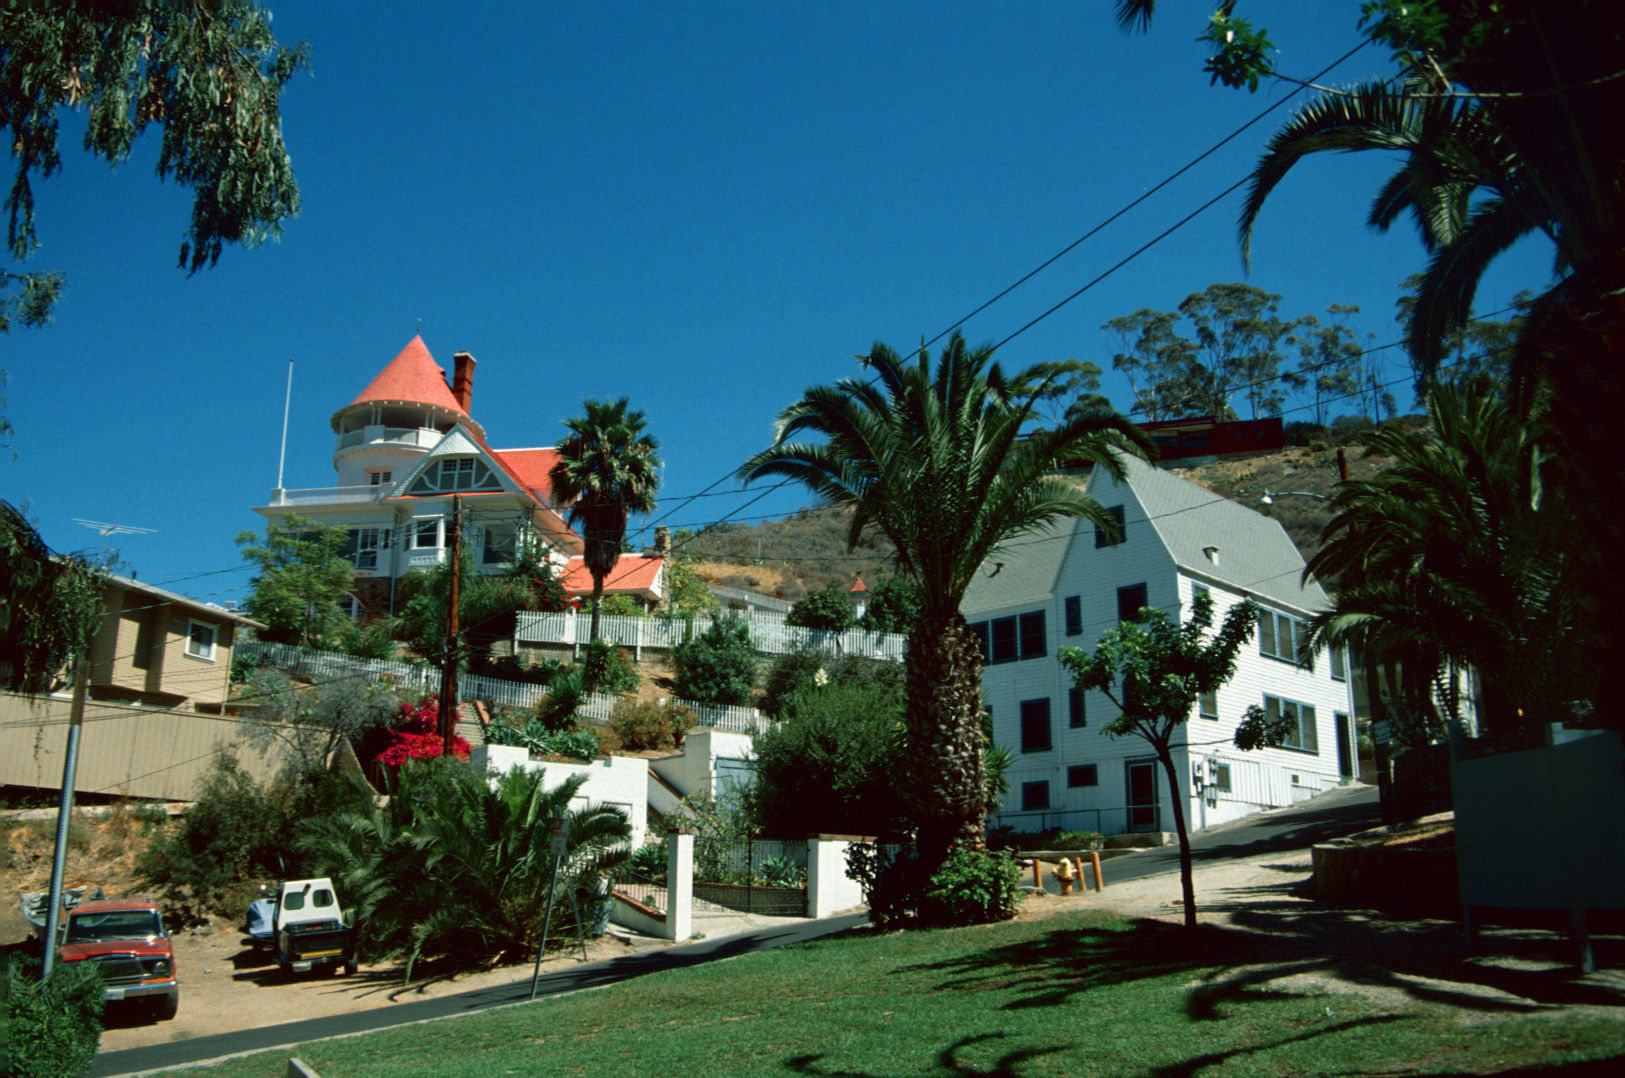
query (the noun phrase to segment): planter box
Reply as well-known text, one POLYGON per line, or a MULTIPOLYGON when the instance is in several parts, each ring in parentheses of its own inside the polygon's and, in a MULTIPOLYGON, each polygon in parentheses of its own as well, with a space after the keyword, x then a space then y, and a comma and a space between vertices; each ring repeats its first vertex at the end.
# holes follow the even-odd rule
POLYGON ((1402 846, 1343 846, 1328 844, 1313 847, 1314 889, 1316 898, 1330 903, 1368 907, 1389 912, 1455 919, 1460 913, 1456 849, 1408 849, 1402 846))

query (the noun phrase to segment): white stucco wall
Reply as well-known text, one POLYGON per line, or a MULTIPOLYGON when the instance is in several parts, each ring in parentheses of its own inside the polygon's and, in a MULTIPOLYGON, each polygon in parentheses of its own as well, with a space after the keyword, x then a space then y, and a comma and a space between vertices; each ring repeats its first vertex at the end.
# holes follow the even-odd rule
POLYGON ((571 803, 572 809, 592 804, 618 807, 627 813, 632 831, 631 845, 635 848, 644 844, 647 827, 647 803, 648 769, 645 759, 613 756, 587 764, 577 764, 532 760, 527 749, 520 747, 481 745, 472 750, 470 760, 472 765, 493 775, 502 774, 516 767, 542 771, 547 785, 553 786, 576 774, 586 774, 587 780, 571 803))
POLYGON ((685 737, 682 754, 650 760, 651 767, 685 797, 700 792, 715 794, 719 759, 749 760, 754 757, 752 735, 706 728, 695 728, 685 737))

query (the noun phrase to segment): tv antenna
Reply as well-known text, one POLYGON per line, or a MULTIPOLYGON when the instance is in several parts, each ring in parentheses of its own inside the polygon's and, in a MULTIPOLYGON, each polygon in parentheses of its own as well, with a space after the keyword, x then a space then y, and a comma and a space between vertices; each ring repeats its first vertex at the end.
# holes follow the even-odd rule
POLYGON ((107 523, 78 518, 73 518, 75 523, 97 531, 102 537, 121 534, 139 534, 154 533, 156 529, 107 523))

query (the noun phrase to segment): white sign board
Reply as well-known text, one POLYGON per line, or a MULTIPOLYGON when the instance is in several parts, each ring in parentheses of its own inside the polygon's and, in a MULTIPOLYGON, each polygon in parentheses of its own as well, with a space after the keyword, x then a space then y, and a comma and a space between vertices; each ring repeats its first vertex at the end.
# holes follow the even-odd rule
POLYGON ((552 820, 552 830, 551 853, 556 858, 562 857, 566 854, 567 846, 567 822, 565 818, 559 817, 552 820))

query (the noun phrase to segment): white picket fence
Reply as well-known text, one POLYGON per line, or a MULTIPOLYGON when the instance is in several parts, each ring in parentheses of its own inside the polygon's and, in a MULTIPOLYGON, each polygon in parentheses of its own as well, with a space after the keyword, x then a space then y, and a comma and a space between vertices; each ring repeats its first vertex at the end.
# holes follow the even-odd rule
MULTIPOLYGON (((254 655, 275 666, 317 681, 349 676, 362 677, 374 682, 388 680, 408 692, 429 695, 440 692, 442 674, 432 667, 396 661, 367 658, 242 638, 234 647, 238 656, 254 655)), ((520 708, 534 707, 547 690, 541 685, 469 675, 458 677, 458 698, 520 708)), ((772 721, 754 708, 706 705, 684 700, 660 701, 662 706, 683 705, 698 716, 698 725, 729 731, 752 733, 766 728, 772 721)), ((608 694, 587 694, 576 712, 583 718, 607 722, 621 697, 608 694)))
MULTIPOLYGON (((670 649, 703 632, 717 620, 730 617, 746 621, 755 649, 766 654, 782 654, 809 647, 833 656, 850 655, 885 661, 903 661, 907 636, 861 630, 836 632, 786 625, 784 615, 757 611, 704 611, 696 614, 692 620, 674 617, 636 617, 605 615, 600 618, 600 638, 630 650, 640 659, 643 648, 670 649)), ((567 612, 551 613, 519 612, 515 638, 517 643, 574 646, 589 642, 590 613, 567 612)))

